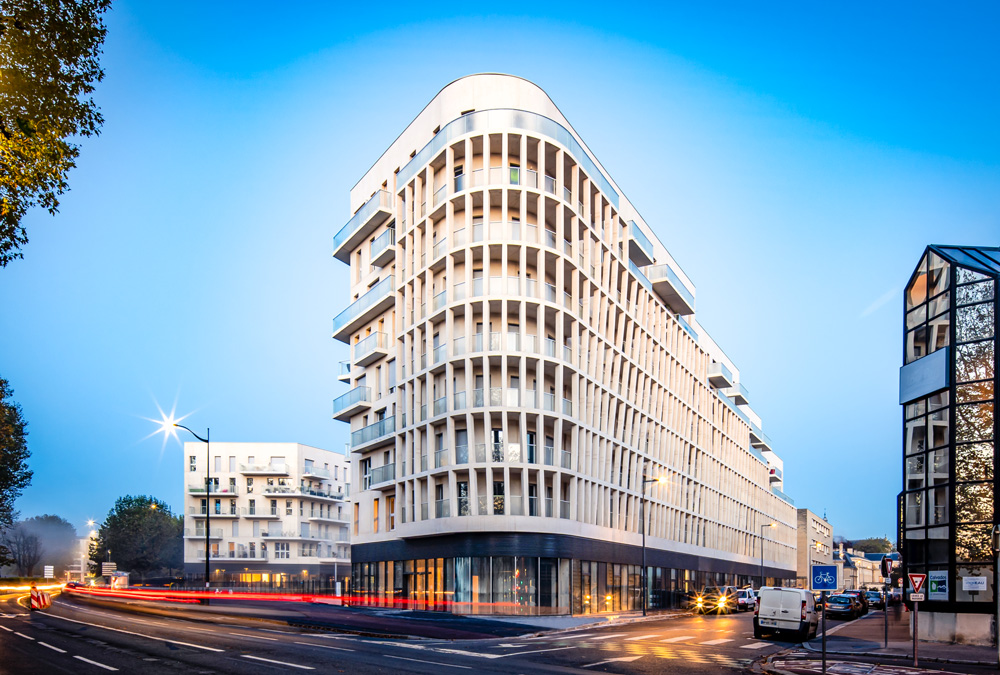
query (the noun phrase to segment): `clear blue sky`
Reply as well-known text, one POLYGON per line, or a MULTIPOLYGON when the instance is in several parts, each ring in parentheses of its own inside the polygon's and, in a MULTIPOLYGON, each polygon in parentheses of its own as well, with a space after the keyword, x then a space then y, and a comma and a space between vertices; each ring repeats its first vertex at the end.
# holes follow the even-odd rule
POLYGON ((181 509, 184 477, 179 443, 149 436, 158 405, 188 415, 188 425, 221 441, 294 441, 342 451, 348 426, 330 419, 331 400, 345 390, 334 371, 348 350, 330 338, 331 320, 346 304, 347 268, 331 258, 331 238, 349 216, 348 190, 423 106, 449 81, 472 72, 497 71, 524 76, 546 90, 697 285, 699 320, 740 367, 763 425, 785 462, 786 490, 798 504, 828 515, 837 534, 859 538, 894 533, 894 500, 901 482, 901 438, 897 383, 901 354, 901 288, 928 243, 997 245, 1000 241, 1000 54, 995 3, 734 3, 730 6, 556 3, 514 4, 523 14, 471 15, 468 3, 389 7, 352 3, 197 3, 118 0, 110 14, 104 65, 108 76, 95 93, 106 119, 102 136, 86 140, 59 216, 31 213, 25 258, 1 270, 0 374, 10 380, 28 421, 35 482, 18 503, 24 517, 55 512, 82 528, 86 518, 102 518, 122 494, 152 494, 181 509))

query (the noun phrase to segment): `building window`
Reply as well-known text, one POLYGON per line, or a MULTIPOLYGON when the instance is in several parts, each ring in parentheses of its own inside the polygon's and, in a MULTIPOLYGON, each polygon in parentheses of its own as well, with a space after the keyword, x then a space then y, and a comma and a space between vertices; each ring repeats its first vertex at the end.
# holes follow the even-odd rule
POLYGON ((196 456, 189 456, 189 472, 195 472, 197 467, 197 461, 196 456))
POLYGON ((293 501, 291 500, 286 500, 285 509, 285 515, 293 515, 293 501))
POLYGON ((373 502, 373 532, 378 534, 379 530, 379 500, 377 497, 373 502))
POLYGON ((214 472, 221 472, 222 468, 222 456, 214 456, 214 472))
POLYGON ((353 531, 355 535, 359 535, 359 504, 354 504, 353 527, 353 531))
POLYGON ((275 552, 275 557, 279 559, 285 559, 289 558, 290 543, 285 542, 278 542, 274 544, 275 552))
POLYGON ((388 528, 390 531, 395 529, 395 496, 388 496, 386 499, 387 516, 388 528))

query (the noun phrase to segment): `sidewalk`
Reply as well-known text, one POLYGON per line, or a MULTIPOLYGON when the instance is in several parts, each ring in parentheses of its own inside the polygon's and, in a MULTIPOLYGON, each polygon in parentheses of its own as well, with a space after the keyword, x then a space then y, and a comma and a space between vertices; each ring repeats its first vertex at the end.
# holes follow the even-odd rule
MULTIPOLYGON (((885 613, 876 610, 866 616, 831 629, 827 636, 827 672, 843 674, 868 673, 876 674, 986 672, 997 672, 997 650, 993 647, 920 641, 918 645, 918 668, 913 668, 913 642, 910 632, 910 614, 899 608, 890 608, 888 615, 888 643, 885 642, 885 613)), ((822 636, 818 636, 793 652, 776 655, 763 664, 765 671, 780 673, 821 673, 822 636)))

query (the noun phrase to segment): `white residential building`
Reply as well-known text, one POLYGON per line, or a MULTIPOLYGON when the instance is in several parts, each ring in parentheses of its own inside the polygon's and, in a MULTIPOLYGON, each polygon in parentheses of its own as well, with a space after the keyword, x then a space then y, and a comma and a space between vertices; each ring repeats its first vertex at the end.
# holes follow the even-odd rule
MULTIPOLYGON (((526 79, 484 73, 462 78, 441 89, 351 190, 352 217, 334 238, 334 257, 350 266, 349 306, 333 321, 333 336, 352 348, 339 376, 351 389, 334 401, 333 417, 350 423, 356 492, 352 528, 353 591, 363 602, 477 613, 592 613, 639 609, 642 597, 642 503, 647 495, 647 597, 651 607, 671 605, 685 592, 707 584, 747 583, 762 571, 769 582, 790 583, 796 576, 796 512, 782 488, 781 464, 750 402, 742 374, 696 319, 694 285, 547 95, 526 79)), ((664 158, 646 157, 651 171, 664 158)))
POLYGON ((348 458, 342 454, 295 443, 240 443, 212 442, 209 453, 211 463, 206 474, 206 445, 190 441, 184 444, 185 467, 184 474, 185 511, 184 547, 185 573, 204 578, 206 542, 206 513, 209 524, 210 573, 213 581, 261 583, 279 586, 308 579, 333 588, 335 580, 344 583, 349 579, 350 544, 348 522, 350 515, 350 475, 348 458), (206 475, 210 486, 206 494, 206 475))

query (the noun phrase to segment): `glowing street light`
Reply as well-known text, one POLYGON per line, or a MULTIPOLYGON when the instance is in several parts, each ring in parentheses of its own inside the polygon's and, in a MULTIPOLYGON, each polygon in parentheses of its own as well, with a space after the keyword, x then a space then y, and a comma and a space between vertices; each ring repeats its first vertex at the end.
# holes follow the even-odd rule
POLYGON ((646 557, 646 536, 647 526, 645 513, 646 511, 646 493, 645 486, 649 483, 654 483, 665 484, 668 480, 666 476, 660 476, 656 478, 647 478, 643 470, 642 481, 641 485, 642 497, 640 518, 642 522, 642 566, 641 573, 642 595, 642 610, 643 616, 647 616, 647 601, 648 591, 646 557))
MULTIPOLYGON (((179 424, 179 420, 175 420, 172 414, 160 420, 160 431, 167 435, 172 435, 176 438, 176 427, 187 431, 199 441, 206 444, 205 511, 205 580, 206 592, 209 588, 210 584, 210 504, 211 484, 210 469, 211 465, 210 448, 210 429, 206 428, 206 437, 203 438, 186 426, 179 424)), ((204 604, 208 604, 207 597, 204 604)))

